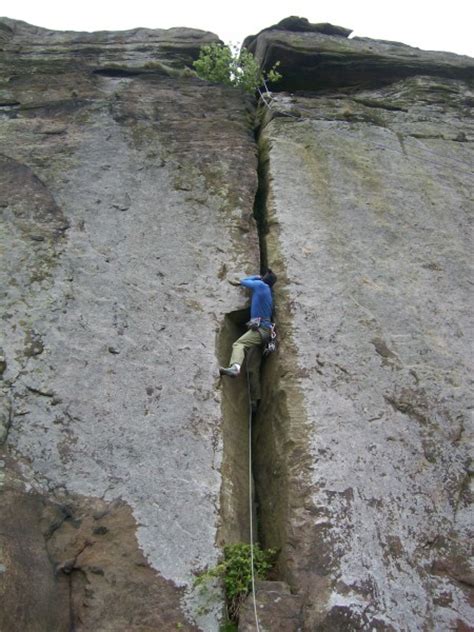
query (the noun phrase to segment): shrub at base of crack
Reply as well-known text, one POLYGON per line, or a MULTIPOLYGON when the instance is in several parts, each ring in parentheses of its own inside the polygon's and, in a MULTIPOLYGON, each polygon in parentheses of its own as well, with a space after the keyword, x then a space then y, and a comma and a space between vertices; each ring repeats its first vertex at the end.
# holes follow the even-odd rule
POLYGON ((231 621, 227 621, 220 625, 219 632, 238 632, 237 624, 231 621))
MULTIPOLYGON (((229 624, 238 620, 240 606, 252 588, 251 555, 250 545, 238 543, 224 547, 224 558, 218 565, 200 574, 195 581, 195 586, 202 586, 211 579, 218 578, 223 582, 225 591, 229 624)), ((276 555, 276 549, 262 549, 256 543, 253 548, 254 560, 254 573, 256 579, 266 579, 275 561, 276 555)))

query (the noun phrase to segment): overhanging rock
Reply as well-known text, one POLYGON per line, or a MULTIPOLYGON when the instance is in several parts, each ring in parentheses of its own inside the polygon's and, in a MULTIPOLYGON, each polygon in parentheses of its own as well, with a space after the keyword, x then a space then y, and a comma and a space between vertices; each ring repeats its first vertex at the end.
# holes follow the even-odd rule
POLYGON ((272 85, 271 89, 277 91, 321 91, 332 88, 363 87, 385 85, 401 79, 418 75, 425 75, 474 80, 474 62, 472 58, 445 52, 428 52, 399 43, 356 37, 348 40, 349 29, 327 25, 300 24, 300 28, 285 29, 284 20, 281 23, 245 40, 244 44, 254 55, 264 69, 269 70, 277 61, 281 65, 277 68, 282 75, 282 80, 272 85))

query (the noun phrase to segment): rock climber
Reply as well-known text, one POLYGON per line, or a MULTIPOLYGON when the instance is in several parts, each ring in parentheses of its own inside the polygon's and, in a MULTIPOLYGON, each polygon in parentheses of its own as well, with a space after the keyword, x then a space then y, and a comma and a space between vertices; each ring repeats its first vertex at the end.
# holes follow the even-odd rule
POLYGON ((249 330, 234 342, 229 367, 220 367, 220 374, 236 378, 240 373, 246 351, 263 344, 269 341, 273 329, 272 320, 273 305, 272 288, 277 279, 276 275, 269 269, 263 276, 257 275, 247 277, 231 284, 245 287, 251 290, 250 320, 247 324, 249 330))

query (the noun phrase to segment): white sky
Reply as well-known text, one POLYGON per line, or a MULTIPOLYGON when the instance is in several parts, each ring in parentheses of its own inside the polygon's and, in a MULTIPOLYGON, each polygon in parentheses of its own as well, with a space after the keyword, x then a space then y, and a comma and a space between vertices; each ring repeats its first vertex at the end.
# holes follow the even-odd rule
POLYGON ((474 0, 390 0, 328 0, 324 3, 319 0, 236 0, 229 2, 214 0, 136 0, 124 2, 120 0, 84 0, 69 2, 65 0, 4 0, 0 6, 0 15, 28 22, 35 25, 57 30, 93 31, 98 30, 124 30, 137 27, 160 28, 183 26, 198 28, 214 32, 225 42, 241 42, 245 37, 273 24, 290 15, 297 15, 308 18, 310 22, 327 22, 354 29, 353 35, 398 41, 427 50, 442 50, 474 56, 474 0))

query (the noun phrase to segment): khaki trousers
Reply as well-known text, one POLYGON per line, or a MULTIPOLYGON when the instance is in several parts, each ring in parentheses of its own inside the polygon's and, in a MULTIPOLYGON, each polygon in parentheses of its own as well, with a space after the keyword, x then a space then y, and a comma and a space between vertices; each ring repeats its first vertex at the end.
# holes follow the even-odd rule
POLYGON ((250 329, 234 342, 230 362, 230 366, 236 363, 242 365, 244 361, 246 350, 247 352, 247 367, 249 380, 250 394, 252 402, 258 402, 261 398, 260 375, 260 368, 262 357, 262 344, 267 341, 270 333, 267 329, 254 330, 250 329))
POLYGON ((245 351, 255 347, 259 347, 263 342, 267 334, 266 330, 259 329, 258 331, 250 329, 233 343, 231 359, 230 360, 230 366, 236 363, 242 366, 245 355, 245 351))

